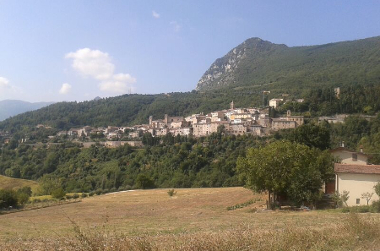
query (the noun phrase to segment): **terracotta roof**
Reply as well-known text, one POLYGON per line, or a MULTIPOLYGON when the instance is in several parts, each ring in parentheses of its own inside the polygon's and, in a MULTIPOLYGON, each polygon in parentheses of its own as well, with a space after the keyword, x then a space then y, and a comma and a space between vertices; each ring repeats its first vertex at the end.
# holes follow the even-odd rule
POLYGON ((353 165, 336 163, 334 165, 334 171, 337 173, 346 173, 365 174, 380 174, 380 165, 353 165))

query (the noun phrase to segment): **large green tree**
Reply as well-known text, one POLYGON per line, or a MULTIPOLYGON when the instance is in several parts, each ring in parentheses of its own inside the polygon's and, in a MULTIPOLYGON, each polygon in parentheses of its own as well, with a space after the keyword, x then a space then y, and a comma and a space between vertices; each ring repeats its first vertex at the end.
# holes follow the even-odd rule
POLYGON ((256 191, 260 192, 267 191, 269 194, 269 203, 274 202, 280 196, 285 197, 291 202, 296 205, 307 204, 313 203, 319 196, 323 182, 330 180, 333 176, 332 159, 329 152, 306 146, 298 143, 294 143, 287 141, 277 141, 260 148, 250 148, 245 157, 239 157, 237 164, 237 169, 246 185, 256 191))

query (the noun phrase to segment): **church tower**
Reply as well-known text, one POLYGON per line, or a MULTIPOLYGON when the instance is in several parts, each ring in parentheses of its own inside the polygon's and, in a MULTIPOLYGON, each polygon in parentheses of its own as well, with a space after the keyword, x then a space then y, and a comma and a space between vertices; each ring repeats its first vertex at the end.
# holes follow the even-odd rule
POLYGON ((233 100, 230 104, 230 109, 233 110, 234 108, 234 104, 233 100))

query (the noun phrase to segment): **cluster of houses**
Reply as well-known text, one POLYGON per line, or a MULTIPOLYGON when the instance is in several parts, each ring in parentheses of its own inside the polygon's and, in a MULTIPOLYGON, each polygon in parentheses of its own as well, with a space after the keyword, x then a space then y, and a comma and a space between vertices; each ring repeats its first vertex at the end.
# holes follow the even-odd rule
POLYGON ((179 116, 173 117, 165 115, 163 119, 158 119, 154 120, 150 115, 148 124, 137 125, 130 127, 115 127, 109 126, 106 128, 95 128, 87 126, 80 128, 74 128, 67 131, 59 132, 58 135, 65 135, 77 137, 87 137, 91 135, 102 134, 109 140, 119 139, 127 134, 129 138, 134 139, 141 137, 144 133, 148 132, 155 136, 163 136, 169 133, 173 135, 201 137, 207 136, 220 130, 225 134, 232 135, 238 135, 251 134, 261 136, 267 135, 274 131, 285 129, 296 128, 304 123, 304 116, 292 116, 289 110, 286 117, 274 118, 269 118, 268 109, 261 111, 256 108, 235 108, 232 100, 230 105, 230 109, 212 112, 208 114, 194 114, 190 116, 184 117, 179 116))

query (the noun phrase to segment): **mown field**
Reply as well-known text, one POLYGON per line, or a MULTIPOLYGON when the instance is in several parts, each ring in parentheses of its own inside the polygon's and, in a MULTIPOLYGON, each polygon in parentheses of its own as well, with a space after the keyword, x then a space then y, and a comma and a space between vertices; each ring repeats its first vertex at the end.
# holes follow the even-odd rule
POLYGON ((171 197, 167 193, 169 189, 142 190, 130 191, 84 198, 78 203, 59 205, 41 209, 0 215, 0 236, 2 249, 7 250, 169 250, 304 250, 376 250, 380 245, 380 216, 376 214, 351 215, 330 211, 312 211, 306 212, 284 211, 264 211, 265 195, 255 195, 249 190, 242 188, 206 188, 204 189, 176 189, 177 193, 171 197), (226 210, 234 206, 235 210, 226 210))

